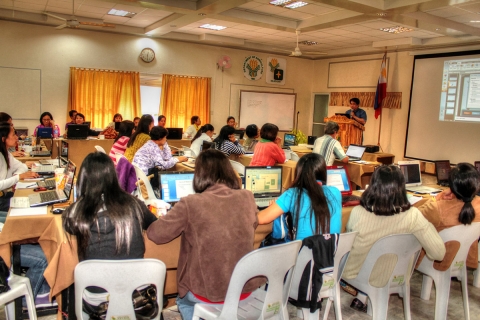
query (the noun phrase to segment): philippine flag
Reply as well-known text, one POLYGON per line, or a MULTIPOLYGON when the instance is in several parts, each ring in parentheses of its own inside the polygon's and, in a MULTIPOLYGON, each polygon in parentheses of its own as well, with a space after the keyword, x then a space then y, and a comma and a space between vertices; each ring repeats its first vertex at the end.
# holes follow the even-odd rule
POLYGON ((385 100, 386 94, 387 83, 386 72, 386 53, 385 53, 382 60, 381 69, 380 75, 378 80, 376 93, 375 98, 374 106, 375 112, 375 118, 377 119, 380 114, 381 116, 381 111, 383 103, 384 98, 385 100))

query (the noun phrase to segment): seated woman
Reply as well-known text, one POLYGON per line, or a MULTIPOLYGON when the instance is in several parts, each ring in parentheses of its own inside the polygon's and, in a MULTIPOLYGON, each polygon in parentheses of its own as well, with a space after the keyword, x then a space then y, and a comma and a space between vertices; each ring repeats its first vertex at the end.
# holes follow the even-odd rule
MULTIPOLYGON (((77 113, 75 117, 75 124, 80 125, 86 124, 85 123, 85 116, 81 113, 77 113)), ((88 131, 88 136, 98 136, 100 133, 89 128, 88 131)), ((64 135, 64 137, 68 137, 68 127, 67 130, 64 135)))
POLYGON ((119 123, 123 121, 123 118, 121 114, 120 113, 116 113, 113 117, 113 121, 108 124, 107 127, 108 129, 108 127, 115 128, 115 123, 119 123))
POLYGON ((70 122, 66 123, 65 128, 65 130, 67 130, 69 125, 72 124, 76 124, 76 117, 77 111, 72 109, 72 110, 69 111, 69 116, 71 120, 70 122))
POLYGON ((211 142, 214 131, 214 127, 210 124, 206 124, 200 128, 197 133, 192 140, 190 148, 192 149, 194 153, 198 156, 200 152, 204 141, 206 141, 211 142))
POLYGON ((116 154, 118 153, 123 155, 124 154, 129 140, 134 131, 134 122, 127 120, 121 122, 118 134, 111 149, 109 153, 110 158, 111 158, 115 165, 117 164, 116 159, 116 154))
POLYGON ((168 130, 162 127, 156 126, 151 129, 150 134, 151 141, 149 140, 136 152, 132 163, 137 165, 147 175, 154 174, 154 177, 150 181, 154 189, 159 189, 159 183, 158 170, 166 170, 171 168, 178 162, 183 162, 188 160, 186 156, 173 157, 167 141, 168 130))
MULTIPOLYGON (((27 166, 14 158, 7 150, 18 142, 18 138, 13 127, 9 122, 0 122, 0 154, 0 188, 2 195, 0 198, 0 221, 5 222, 8 211, 10 207, 10 200, 13 196, 12 188, 20 180, 35 178, 39 177, 37 173, 28 171, 27 166)), ((41 248, 38 244, 21 245, 20 253, 21 257, 21 267, 29 268, 26 275, 30 280, 35 303, 39 308, 53 305, 48 301, 49 297, 50 288, 43 275, 47 265, 47 260, 41 248)))
POLYGON ((273 203, 266 209, 259 212, 258 217, 259 224, 267 224, 284 214, 290 212, 292 215, 293 227, 296 231, 295 240, 302 240, 307 237, 317 234, 334 233, 340 233, 342 225, 342 210, 341 194, 337 187, 326 186, 326 164, 324 158, 320 155, 311 153, 304 156, 300 159, 296 166, 295 179, 291 187, 287 190, 273 203))
MULTIPOLYGON (((8 122, 13 128, 14 126, 12 117, 8 114, 4 112, 0 112, 0 122, 8 122)), ((21 151, 17 151, 15 146, 12 147, 11 147, 7 150, 15 157, 21 157, 26 155, 26 153, 21 151)), ((26 136, 20 136, 19 139, 25 139, 26 136)))
POLYGON ((281 147, 281 138, 277 137, 279 129, 276 125, 269 123, 265 123, 262 127, 260 131, 260 135, 261 139, 255 146, 255 150, 250 166, 272 166, 278 163, 284 163, 286 159, 285 153, 281 147))
POLYGON ((163 115, 159 115, 158 118, 158 126, 160 126, 165 127, 166 125, 166 117, 163 115))
MULTIPOLYGON (((449 189, 445 190, 436 196, 436 200, 431 200, 424 204, 419 209, 428 221, 432 223, 438 232, 450 227, 462 224, 466 225, 475 222, 480 222, 480 197, 476 195, 480 187, 480 175, 474 166, 468 163, 459 163, 456 167, 451 170, 449 178, 449 189)), ((436 265, 436 269, 445 270, 450 267, 451 263, 455 256, 457 248, 450 242, 446 244, 446 254, 444 259, 436 265)), ((478 266, 478 243, 476 240, 470 248, 466 263, 468 267, 476 269, 478 266)), ((417 266, 426 254, 422 251, 417 263, 417 266)))
MULTIPOLYGON (((353 208, 346 228, 348 232, 359 231, 354 242, 342 277, 347 283, 349 279, 356 278, 367 256, 370 249, 376 241, 388 235, 406 233, 411 233, 416 237, 425 250, 428 257, 434 260, 442 260, 445 254, 445 247, 442 240, 432 224, 428 222, 417 208, 411 206, 407 199, 404 176, 399 167, 393 166, 380 166, 373 173, 369 188, 365 190, 361 197, 360 205, 353 208)), ((372 272, 370 284, 377 287, 383 287, 389 280, 394 264, 391 257, 385 256, 378 260, 372 272)), ((357 298, 352 302, 351 307, 366 313, 366 296, 358 293, 357 298)), ((349 287, 346 291, 351 293, 356 290, 349 287)))
POLYGON ((228 158, 232 154, 240 155, 245 153, 245 152, 239 143, 236 139, 234 134, 236 130, 232 127, 227 125, 221 128, 221 130, 218 136, 214 139, 215 149, 219 150, 225 154, 228 158))
MULTIPOLYGON (((78 176, 77 186, 78 200, 64 212, 62 218, 65 231, 76 236, 79 261, 94 259, 109 259, 113 260, 128 259, 140 259, 144 257, 145 249, 143 232, 156 218, 146 207, 143 203, 120 188, 114 166, 107 154, 96 152, 88 155, 82 163, 78 176)), ((98 306, 103 298, 88 300, 94 295, 84 293, 84 300, 93 306, 98 306)), ((91 287, 88 291, 98 294, 106 291, 97 287, 91 287)))
POLYGON ((53 137, 56 138, 60 137, 61 135, 59 126, 55 124, 53 117, 50 112, 43 112, 40 117, 40 125, 37 126, 34 131, 33 136, 37 137, 37 132, 39 128, 52 128, 53 137))
POLYGON ((245 133, 247 137, 244 142, 243 146, 244 146, 245 151, 254 151, 255 147, 259 140, 258 139, 260 136, 260 131, 256 124, 251 124, 246 127, 245 133))
POLYGON ((127 149, 125 151, 124 155, 130 163, 132 162, 135 154, 150 138, 149 134, 154 125, 154 120, 151 115, 147 114, 142 116, 140 120, 137 128, 134 133, 131 137, 127 145, 127 149))
POLYGON ((188 127, 187 128, 184 133, 189 138, 193 138, 196 134, 200 128, 201 122, 201 120, 199 116, 192 116, 191 119, 191 125, 188 127))
MULTIPOLYGON (((177 305, 183 319, 192 319, 194 306, 198 302, 220 302, 224 301, 232 272, 237 262, 246 254, 253 250, 254 234, 257 223, 256 213, 257 209, 252 193, 241 189, 238 178, 229 161, 222 153, 216 150, 210 149, 199 154, 196 160, 193 187, 196 193, 182 198, 169 212, 151 225, 147 231, 148 238, 157 244, 166 243, 182 235, 178 268, 177 286, 178 290, 177 305)), ((244 293, 253 292, 264 280, 253 279, 248 282, 243 289, 244 293)))
POLYGON ((227 119, 227 125, 233 127, 231 128, 235 128, 237 124, 235 118, 233 116, 229 116, 227 119))

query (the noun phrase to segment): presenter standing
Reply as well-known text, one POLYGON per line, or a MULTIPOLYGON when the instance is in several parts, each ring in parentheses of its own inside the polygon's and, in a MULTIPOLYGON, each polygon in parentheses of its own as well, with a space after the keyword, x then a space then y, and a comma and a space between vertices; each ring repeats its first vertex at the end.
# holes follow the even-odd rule
POLYGON ((367 116, 366 112, 362 109, 359 108, 360 100, 357 98, 353 98, 351 99, 350 100, 350 108, 352 108, 345 113, 347 114, 349 118, 354 120, 363 125, 365 125, 367 121, 367 116))

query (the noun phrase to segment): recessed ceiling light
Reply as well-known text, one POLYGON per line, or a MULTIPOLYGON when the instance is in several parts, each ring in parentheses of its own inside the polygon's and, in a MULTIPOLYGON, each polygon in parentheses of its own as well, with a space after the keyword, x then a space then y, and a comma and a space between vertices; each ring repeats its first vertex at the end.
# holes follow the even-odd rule
POLYGON ((206 16, 206 14, 204 13, 200 13, 197 15, 202 16, 206 16))
POLYGON ((132 12, 124 11, 126 10, 120 10, 112 9, 107 13, 110 15, 125 17, 129 17, 129 18, 133 17, 136 13, 132 12))
POLYGON ((381 31, 397 34, 400 33, 413 31, 413 29, 400 26, 396 26, 394 27, 384 28, 380 28, 381 31))
POLYGON ((471 21, 469 22, 471 23, 480 23, 480 20, 473 20, 471 21))
POLYGON ((388 13, 380 12, 382 13, 377 13, 378 16, 386 16, 387 14, 388 13))
POLYGON ((225 26, 221 26, 209 24, 203 24, 205 25, 201 25, 200 28, 203 28, 213 30, 219 31, 220 30, 226 29, 226 27, 225 26))
POLYGON ((436 28, 435 31, 437 31, 442 30, 440 28, 436 28))
POLYGON ((270 4, 278 6, 281 6, 286 4, 292 1, 293 0, 273 0, 275 1, 270 1, 270 4))
POLYGON ((285 4, 285 8, 294 9, 305 6, 309 3, 301 1, 300 1, 297 1, 290 3, 286 5, 285 4))
POLYGON ((317 45, 317 42, 313 41, 306 40, 304 41, 299 42, 299 44, 306 45, 310 46, 317 45))

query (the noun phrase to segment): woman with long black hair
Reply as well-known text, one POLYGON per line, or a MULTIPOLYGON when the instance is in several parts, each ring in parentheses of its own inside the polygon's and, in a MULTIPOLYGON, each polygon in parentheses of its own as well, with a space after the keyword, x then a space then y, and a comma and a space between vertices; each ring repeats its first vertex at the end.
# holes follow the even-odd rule
POLYGON ((116 166, 116 154, 118 153, 123 155, 125 152, 128 143, 133 133, 134 129, 134 122, 127 120, 121 122, 118 134, 110 151, 109 154, 110 157, 116 166))
POLYGON ((245 153, 243 149, 235 137, 235 129, 232 127, 227 125, 223 126, 218 136, 214 140, 215 145, 215 149, 216 149, 224 153, 227 157, 231 154, 235 154, 240 155, 245 153))
POLYGON ((154 120, 151 115, 147 114, 148 115, 143 115, 140 119, 138 126, 134 133, 131 137, 127 145, 127 149, 125 151, 124 155, 130 163, 132 162, 136 152, 151 138, 149 134, 154 125, 154 120))
POLYGON ((201 150, 200 150, 202 146, 204 141, 211 142, 214 131, 214 127, 210 124, 205 124, 198 130, 191 143, 191 148, 197 156, 198 156, 201 150))
POLYGON ((293 227, 296 231, 295 240, 302 240, 307 237, 317 234, 334 233, 341 233, 342 219, 341 208, 342 208, 340 191, 334 187, 326 186, 326 164, 324 158, 317 154, 312 153, 301 157, 296 166, 296 177, 291 187, 287 190, 273 203, 267 208, 258 213, 258 219, 260 224, 266 224, 288 212, 292 213, 293 227))

